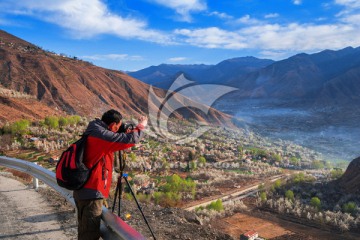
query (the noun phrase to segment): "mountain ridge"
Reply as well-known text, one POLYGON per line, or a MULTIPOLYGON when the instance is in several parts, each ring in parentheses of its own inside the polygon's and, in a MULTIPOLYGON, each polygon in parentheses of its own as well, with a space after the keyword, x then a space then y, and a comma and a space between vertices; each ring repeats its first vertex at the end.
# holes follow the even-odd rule
MULTIPOLYGON (((156 107, 148 103, 148 95, 150 86, 120 71, 107 69, 95 66, 88 62, 46 51, 34 45, 3 31, 0 31, 0 87, 17 93, 31 96, 31 100, 23 98, 18 98, 0 93, 0 100, 1 109, 11 111, 10 115, 2 111, 0 121, 13 121, 24 117, 34 119, 42 118, 50 114, 55 115, 77 114, 91 117, 98 116, 110 108, 115 108, 129 116, 148 113, 148 107, 156 107), (44 111, 33 111, 31 105, 36 105, 35 109, 43 107, 44 111), (24 107, 18 109, 19 105, 24 107)), ((217 124, 231 124, 230 116, 211 108, 208 114, 186 107, 180 111, 174 112, 174 117, 181 118, 186 113, 189 117, 217 124)), ((161 89, 154 89, 157 94, 164 96, 166 92, 161 89)), ((176 100, 183 103, 184 97, 179 95, 176 100)))

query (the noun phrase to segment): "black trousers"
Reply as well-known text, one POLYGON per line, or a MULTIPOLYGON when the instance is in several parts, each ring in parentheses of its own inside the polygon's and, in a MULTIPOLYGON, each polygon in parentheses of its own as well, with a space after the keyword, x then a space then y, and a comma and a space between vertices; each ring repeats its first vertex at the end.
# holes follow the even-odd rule
POLYGON ((75 201, 77 209, 78 225, 78 240, 98 240, 100 237, 100 227, 102 208, 103 203, 103 199, 96 199, 92 200, 77 200, 75 201))

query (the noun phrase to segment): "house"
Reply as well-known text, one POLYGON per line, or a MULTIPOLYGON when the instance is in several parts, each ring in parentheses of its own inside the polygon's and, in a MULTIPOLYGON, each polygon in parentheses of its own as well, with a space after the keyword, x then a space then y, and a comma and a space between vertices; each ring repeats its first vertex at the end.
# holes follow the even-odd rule
POLYGON ((249 231, 240 235, 240 240, 256 240, 254 239, 258 238, 258 233, 254 230, 250 230, 252 231, 249 231))

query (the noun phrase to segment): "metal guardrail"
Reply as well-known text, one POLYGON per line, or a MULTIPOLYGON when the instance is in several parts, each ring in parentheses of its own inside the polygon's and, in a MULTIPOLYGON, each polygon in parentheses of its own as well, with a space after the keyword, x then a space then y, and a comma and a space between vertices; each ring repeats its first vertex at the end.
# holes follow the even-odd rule
MULTIPOLYGON (((75 207, 75 203, 72 195, 72 191, 70 191, 59 186, 56 181, 55 173, 49 170, 37 165, 34 163, 18 159, 8 157, 0 156, 0 165, 20 171, 31 175, 35 178, 39 179, 51 187, 58 192, 69 202, 75 207)), ((120 218, 114 214, 110 212, 107 208, 103 207, 102 210, 102 222, 100 230, 101 230, 102 238, 106 240, 112 240, 123 239, 121 240, 146 239, 141 234, 131 227, 120 218)))

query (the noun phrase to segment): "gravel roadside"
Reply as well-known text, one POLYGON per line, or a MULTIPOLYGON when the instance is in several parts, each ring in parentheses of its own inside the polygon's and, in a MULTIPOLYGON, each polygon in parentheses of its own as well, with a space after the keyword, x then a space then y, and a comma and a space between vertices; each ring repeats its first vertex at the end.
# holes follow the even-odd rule
POLYGON ((76 222, 73 209, 70 204, 62 203, 65 200, 59 201, 49 202, 47 197, 42 193, 45 192, 51 198, 54 196, 50 188, 45 186, 39 189, 39 192, 35 191, 30 184, 28 187, 21 182, 14 179, 14 177, 6 172, 0 172, 0 239, 7 239, 34 240, 39 239, 44 240, 49 239, 50 240, 76 239, 76 222))

